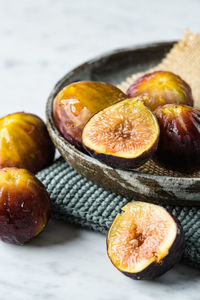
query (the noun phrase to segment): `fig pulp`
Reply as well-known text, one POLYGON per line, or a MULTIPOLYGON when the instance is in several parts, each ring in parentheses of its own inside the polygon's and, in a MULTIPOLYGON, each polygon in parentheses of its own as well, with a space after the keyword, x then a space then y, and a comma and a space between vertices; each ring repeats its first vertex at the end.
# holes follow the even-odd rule
POLYGON ((156 150, 155 156, 156 160, 161 163, 165 164, 165 166, 185 172, 190 172, 196 169, 200 169, 200 110, 188 106, 178 105, 166 105, 159 108, 155 111, 160 127, 160 137, 157 152, 156 150))
POLYGON ((18 244, 24 244, 40 233, 45 227, 48 221, 50 213, 50 199, 42 183, 33 175, 28 171, 24 169, 10 168, 0 169, 0 237, 2 241, 18 244))
POLYGON ((12 167, 25 168, 29 170, 34 173, 39 171, 50 164, 53 160, 55 151, 54 146, 48 134, 46 127, 44 123, 40 118, 35 115, 27 113, 20 112, 18 113, 10 114, 0 119, 0 168, 8 167, 12 167))
POLYGON ((107 250, 109 258, 115 267, 126 275, 135 279, 152 279, 164 273, 171 268, 181 259, 184 249, 185 244, 182 227, 178 221, 173 217, 163 208, 159 206, 147 203, 139 202, 130 202, 122 208, 122 213, 117 215, 110 228, 107 237, 107 250))
POLYGON ((159 135, 159 127, 156 119, 152 112, 141 101, 136 98, 124 100, 105 109, 93 116, 86 125, 83 131, 82 139, 84 147, 92 156, 114 168, 124 169, 126 170, 135 168, 141 165, 149 159, 152 154, 156 149, 159 135))
POLYGON ((56 125, 59 130, 65 138, 67 140, 81 150, 82 146, 81 137, 83 128, 87 122, 94 114, 107 107, 128 97, 120 90, 116 87, 107 83, 100 82, 86 81, 82 81, 80 82, 72 83, 61 90, 55 98, 53 105, 53 112, 56 125))
POLYGON ((185 104, 193 107, 193 99, 190 86, 181 78, 173 73, 164 71, 156 71, 151 73, 146 74, 135 81, 128 89, 127 94, 130 97, 138 97, 153 111, 158 107, 167 104, 175 103, 176 104, 185 104))

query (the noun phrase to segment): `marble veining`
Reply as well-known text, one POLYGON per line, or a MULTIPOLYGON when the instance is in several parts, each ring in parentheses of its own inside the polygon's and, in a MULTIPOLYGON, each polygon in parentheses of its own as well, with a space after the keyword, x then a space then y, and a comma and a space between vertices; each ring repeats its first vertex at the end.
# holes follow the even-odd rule
MULTIPOLYGON (((58 0, 29 1, 25 0, 0 0, 0 88, 1 94, 0 105, 0 116, 17 111, 25 111, 35 113, 44 119, 45 113, 45 102, 53 86, 64 74, 77 65, 101 53, 115 49, 155 41, 175 40, 181 37, 187 27, 200 33, 200 20, 199 16, 200 4, 199 0, 170 0, 166 1, 154 0, 126 0, 96 1, 86 0, 82 1, 58 0)), ((177 265, 174 269, 155 281, 145 282, 139 282, 131 280, 114 269, 106 254, 105 236, 73 226, 63 222, 51 220, 48 227, 39 237, 23 247, 0 243, 0 300, 41 300, 46 299, 61 300, 65 299, 100 300, 130 300, 134 299, 147 300, 160 299, 165 300, 172 296, 174 300, 200 300, 200 271, 181 264, 177 265)))

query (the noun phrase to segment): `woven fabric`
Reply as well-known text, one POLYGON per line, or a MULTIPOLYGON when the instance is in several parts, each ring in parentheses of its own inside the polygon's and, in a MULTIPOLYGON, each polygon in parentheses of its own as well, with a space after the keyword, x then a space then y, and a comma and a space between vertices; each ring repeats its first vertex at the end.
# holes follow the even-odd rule
MULTIPOLYGON (((52 203, 52 216, 58 219, 62 219, 105 234, 116 215, 120 210, 122 206, 128 202, 135 201, 107 191, 103 188, 99 187, 79 174, 72 168, 60 157, 54 164, 38 173, 37 176, 44 184, 50 196, 52 203)), ((186 246, 184 254, 184 261, 200 269, 200 208, 194 207, 166 206, 164 207, 178 218, 182 225, 184 230, 186 242, 186 246)))

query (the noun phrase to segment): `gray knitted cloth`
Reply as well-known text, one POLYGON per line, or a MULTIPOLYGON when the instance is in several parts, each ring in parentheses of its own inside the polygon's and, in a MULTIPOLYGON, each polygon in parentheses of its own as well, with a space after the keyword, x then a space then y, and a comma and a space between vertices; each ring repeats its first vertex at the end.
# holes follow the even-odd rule
MULTIPOLYGON (((38 173, 37 176, 44 184, 51 198, 52 204, 52 216, 58 219, 63 219, 80 225, 105 234, 121 207, 134 199, 128 199, 105 190, 104 188, 99 187, 79 174, 61 158, 54 162, 54 164, 38 173)), ((184 261, 200 269, 200 208, 194 207, 164 206, 165 208, 178 218, 182 225, 184 230, 186 242, 186 248, 184 254, 184 261)))

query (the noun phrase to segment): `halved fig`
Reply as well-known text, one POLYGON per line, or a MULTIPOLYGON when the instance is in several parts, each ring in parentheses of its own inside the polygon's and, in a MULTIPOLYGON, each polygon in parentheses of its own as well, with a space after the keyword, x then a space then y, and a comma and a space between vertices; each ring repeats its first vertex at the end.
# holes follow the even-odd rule
POLYGON ((82 141, 85 148, 92 156, 101 161, 114 168, 124 169, 126 170, 133 169, 141 165, 148 160, 157 148, 159 133, 159 128, 157 120, 153 113, 144 105, 142 101, 133 98, 131 99, 124 100, 101 111, 91 118, 84 128, 82 137, 82 141))
POLYGON ((119 101, 123 100, 127 97, 121 90, 114 86, 110 84, 101 82, 89 81, 79 81, 71 84, 63 88, 57 95, 54 100, 53 105, 53 112, 56 125, 59 130, 65 138, 68 141, 77 147, 77 148, 82 149, 81 137, 83 128, 87 122, 94 114, 107 107, 119 101))
POLYGON ((155 110, 155 114, 158 120, 160 128, 160 137, 157 150, 154 156, 154 159, 161 164, 163 164, 167 167, 180 171, 185 172, 191 172, 200 169, 200 110, 194 108, 189 106, 181 105, 166 105, 155 110))
POLYGON ((107 237, 107 252, 111 261, 115 267, 126 275, 134 279, 152 279, 163 274, 171 268, 181 259, 185 245, 184 237, 182 227, 177 219, 174 218, 167 210, 160 206, 141 202, 130 202, 121 209, 122 210, 121 214, 117 214, 109 230, 107 237))
POLYGON ((193 106, 193 99, 191 89, 189 85, 181 78, 177 75, 171 72, 163 71, 154 71, 156 72, 149 73, 137 79, 128 89, 127 94, 130 97, 138 97, 153 111, 158 107, 167 104, 173 104, 171 103, 179 104, 183 104, 193 106))

